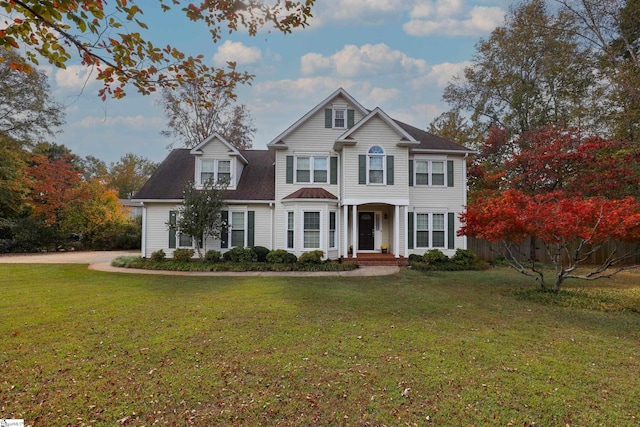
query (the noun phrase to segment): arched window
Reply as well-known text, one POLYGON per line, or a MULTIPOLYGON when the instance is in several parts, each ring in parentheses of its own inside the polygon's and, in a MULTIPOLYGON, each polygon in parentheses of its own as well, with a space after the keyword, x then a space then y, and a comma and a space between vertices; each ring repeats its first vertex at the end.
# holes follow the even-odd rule
POLYGON ((368 160, 367 164, 368 168, 368 184, 385 184, 385 153, 383 149, 379 146, 372 146, 368 151, 368 160))

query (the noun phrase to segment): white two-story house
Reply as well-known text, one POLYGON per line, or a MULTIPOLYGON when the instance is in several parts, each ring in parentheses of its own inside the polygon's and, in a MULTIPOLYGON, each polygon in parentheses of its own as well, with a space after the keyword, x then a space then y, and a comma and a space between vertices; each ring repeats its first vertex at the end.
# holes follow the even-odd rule
POLYGON ((192 149, 174 149, 135 197, 143 204, 142 227, 142 256, 147 257, 161 248, 170 256, 175 248, 194 246, 193 236, 181 235, 174 226, 185 183, 191 181, 199 185, 209 178, 231 180, 225 195, 226 208, 222 215, 228 226, 220 240, 204 241, 204 250, 214 249, 223 252, 235 246, 262 246, 272 249, 285 249, 297 255, 314 250, 322 250, 327 258, 331 259, 381 251, 383 244, 394 257, 407 257, 412 253, 423 254, 426 250, 436 248, 451 256, 459 248, 466 248, 466 238, 455 233, 460 226, 458 218, 466 203, 466 158, 472 151, 458 144, 392 119, 381 109, 368 110, 342 89, 338 89, 269 143, 267 150, 239 150, 219 135, 213 135, 192 149))

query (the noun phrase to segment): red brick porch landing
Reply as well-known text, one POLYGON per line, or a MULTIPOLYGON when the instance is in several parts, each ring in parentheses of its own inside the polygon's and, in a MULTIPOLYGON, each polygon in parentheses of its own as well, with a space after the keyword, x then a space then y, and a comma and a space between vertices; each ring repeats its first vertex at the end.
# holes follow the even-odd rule
POLYGON ((395 258, 395 254, 369 253, 358 253, 356 258, 354 258, 350 255, 347 257, 343 257, 343 262, 356 262, 360 265, 365 266, 404 266, 408 265, 408 259, 403 257, 395 258))

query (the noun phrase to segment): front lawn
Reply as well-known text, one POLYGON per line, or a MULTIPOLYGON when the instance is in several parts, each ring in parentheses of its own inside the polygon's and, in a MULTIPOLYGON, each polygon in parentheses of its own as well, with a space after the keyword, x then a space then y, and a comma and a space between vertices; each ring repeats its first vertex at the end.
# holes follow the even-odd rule
POLYGON ((92 426, 333 425, 401 425, 628 426, 640 424, 640 279, 639 273, 624 273, 609 281, 586 283, 569 281, 565 288, 591 302, 600 299, 607 304, 553 303, 530 296, 530 280, 503 267, 480 272, 420 272, 408 270, 387 277, 198 277, 119 274, 89 271, 82 265, 4 265, 0 265, 0 418, 22 418, 32 426, 92 426))

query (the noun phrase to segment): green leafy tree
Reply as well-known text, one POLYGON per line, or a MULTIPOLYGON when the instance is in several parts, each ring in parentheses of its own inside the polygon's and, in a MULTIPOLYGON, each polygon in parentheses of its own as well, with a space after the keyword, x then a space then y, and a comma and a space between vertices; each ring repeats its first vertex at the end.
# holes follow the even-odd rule
MULTIPOLYGON (((250 74, 237 72, 232 62, 227 69, 217 69, 205 65, 202 55, 190 56, 172 46, 158 46, 147 36, 148 25, 142 20, 143 8, 133 0, 115 0, 111 2, 88 0, 12 0, 0 2, 0 7, 7 15, 0 33, 0 47, 26 50, 27 60, 11 60, 10 67, 29 72, 41 57, 57 67, 63 68, 72 60, 79 60, 83 66, 95 68, 98 80, 104 82, 99 94, 104 99, 108 96, 119 98, 125 96, 127 85, 133 85, 141 94, 148 94, 165 87, 175 87, 184 82, 198 80, 213 80, 231 93, 236 85, 247 81, 251 78, 250 74)), ((257 0, 234 1, 212 0, 196 4, 174 0, 161 0, 157 2, 144 2, 144 8, 158 7, 165 12, 176 7, 190 20, 197 24, 204 23, 208 28, 213 41, 218 42, 225 33, 245 28, 250 35, 255 35, 259 28, 268 25, 283 33, 290 33, 294 28, 306 26, 314 0, 264 2, 257 0)))
POLYGON ((184 201, 183 205, 179 210, 176 223, 177 228, 180 233, 193 236, 196 244, 196 251, 199 258, 203 259, 203 244, 210 237, 215 239, 219 239, 223 230, 226 225, 222 219, 223 199, 228 183, 226 181, 215 183, 211 180, 207 180, 199 190, 192 182, 188 182, 184 188, 184 201))
POLYGON ((27 74, 15 69, 11 65, 23 59, 14 51, 6 50, 2 45, 2 38, 0 29, 0 133, 26 144, 31 144, 46 137, 55 135, 58 126, 62 125, 64 121, 64 113, 61 106, 53 100, 47 78, 44 72, 37 70, 27 74))
POLYGON ((467 146, 477 146, 481 141, 481 135, 475 127, 470 124, 468 119, 462 116, 461 111, 452 110, 441 114, 430 123, 428 130, 434 134, 454 142, 467 146))
POLYGON ((576 25, 572 16, 562 12, 553 15, 548 12, 544 0, 531 0, 514 7, 506 17, 504 26, 496 28, 487 40, 480 40, 472 65, 464 69, 464 78, 456 78, 445 88, 444 99, 457 111, 470 113, 473 125, 483 125, 485 129, 497 125, 505 128, 515 135, 543 125, 556 124, 567 126, 589 124, 591 120, 589 107, 596 105, 589 102, 595 91, 592 56, 578 41, 575 31, 576 25))
POLYGON ((186 147, 194 147, 214 133, 218 133, 239 149, 249 149, 252 145, 252 138, 256 131, 248 108, 245 104, 237 105, 234 97, 227 93, 224 87, 217 86, 216 82, 189 82, 174 90, 164 89, 159 103, 163 108, 168 121, 166 129, 160 133, 165 136, 170 137, 186 147))
POLYGON ((109 171, 107 166, 105 162, 92 155, 88 155, 80 160, 79 165, 82 171, 84 180, 87 181, 94 179, 98 179, 105 183, 109 181, 109 171))
POLYGON ((0 228, 8 219, 17 217, 24 209, 24 200, 28 192, 28 188, 24 171, 26 164, 27 153, 22 148, 21 144, 17 141, 0 133, 0 228))
POLYGON ((130 198, 141 188, 158 166, 158 164, 142 156, 139 156, 132 153, 127 153, 116 162, 109 165, 109 185, 116 190, 119 198, 130 198))

